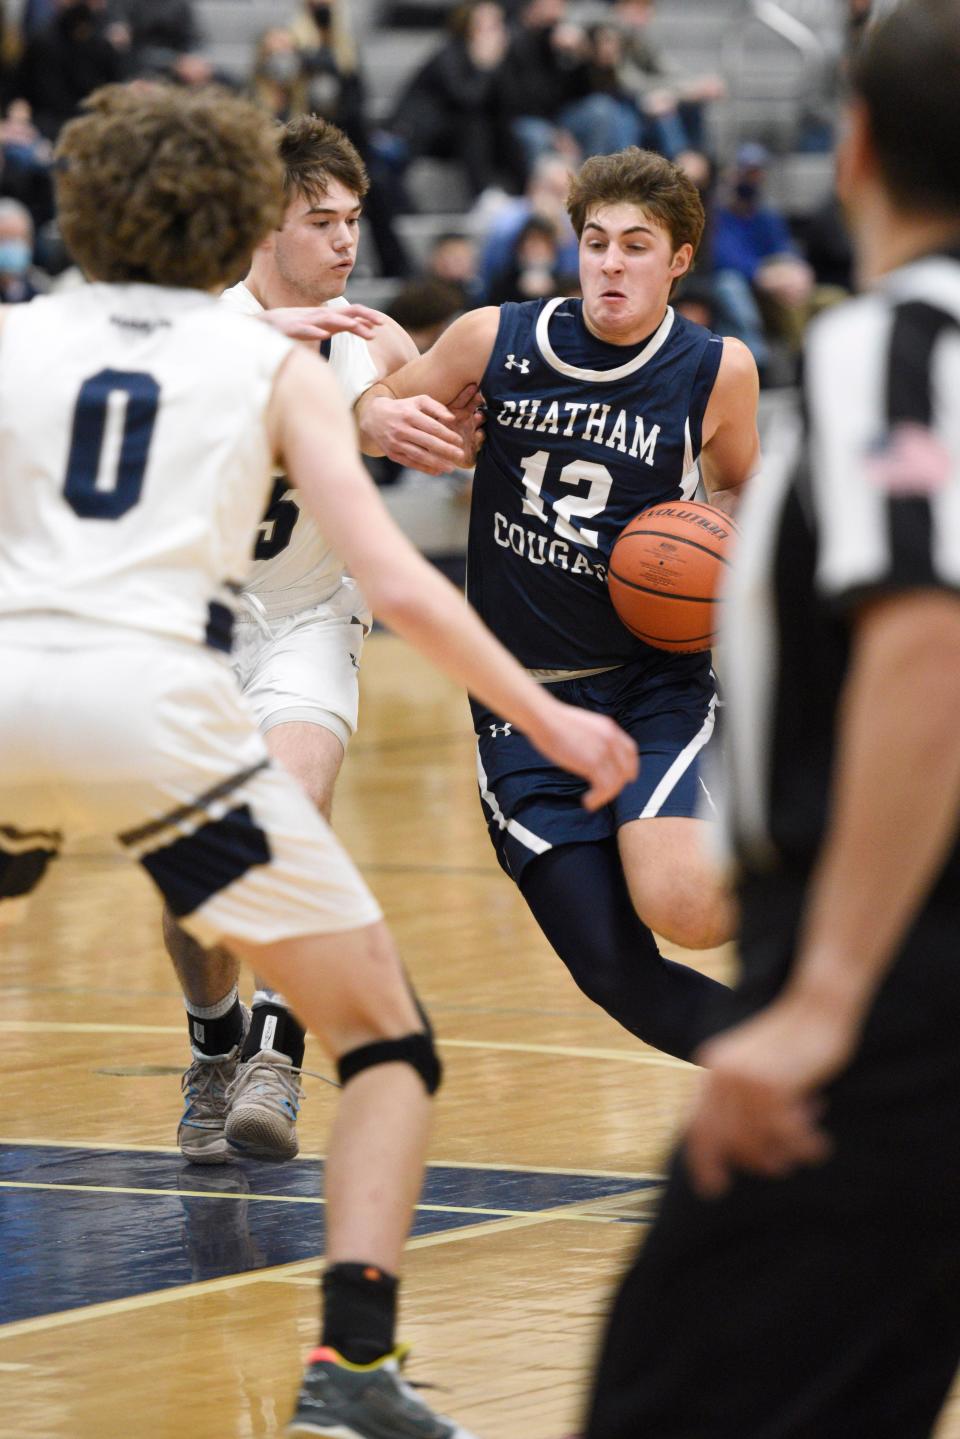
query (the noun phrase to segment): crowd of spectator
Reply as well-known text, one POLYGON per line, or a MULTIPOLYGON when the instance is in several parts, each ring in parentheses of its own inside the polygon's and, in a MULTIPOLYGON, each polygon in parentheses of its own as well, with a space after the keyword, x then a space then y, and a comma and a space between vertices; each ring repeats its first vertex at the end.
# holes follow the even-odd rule
POLYGON ((562 154, 575 162, 581 155, 610 152, 637 143, 672 157, 703 144, 705 104, 724 95, 723 82, 716 76, 688 76, 671 72, 648 38, 654 0, 612 0, 605 21, 584 27, 569 20, 567 0, 520 0, 511 26, 504 5, 494 0, 475 0, 452 9, 444 42, 408 82, 385 129, 404 160, 427 156, 460 160, 475 198, 490 188, 520 189, 538 159, 545 153, 562 154))
MULTIPOLYGON (((57 240, 51 185, 52 143, 87 94, 101 84, 121 80, 243 87, 280 122, 308 110, 339 124, 359 149, 374 179, 365 209, 379 272, 414 286, 397 304, 423 336, 468 306, 576 292, 577 246, 563 207, 569 174, 583 156, 638 144, 661 152, 683 167, 701 190, 709 220, 698 267, 676 297, 684 312, 749 344, 765 377, 784 378, 775 356, 794 355, 809 313, 851 282, 842 219, 834 205, 809 218, 800 238, 764 194, 770 158, 760 144, 747 140, 725 168, 711 152, 710 107, 725 96, 719 75, 686 73, 658 51, 650 34, 655 0, 606 0, 588 25, 573 22, 567 0, 471 0, 446 7, 446 30, 431 54, 404 82, 387 113, 370 102, 347 0, 303 0, 262 32, 245 75, 223 73, 210 59, 192 0, 26 0, 0 85, 0 299, 29 299, 69 262, 57 240), (413 208, 406 182, 411 165, 426 158, 456 162, 473 204, 461 230, 439 236, 422 274, 399 237, 397 216, 413 208)), ((866 0, 837 0, 853 35, 866 12, 866 0)))

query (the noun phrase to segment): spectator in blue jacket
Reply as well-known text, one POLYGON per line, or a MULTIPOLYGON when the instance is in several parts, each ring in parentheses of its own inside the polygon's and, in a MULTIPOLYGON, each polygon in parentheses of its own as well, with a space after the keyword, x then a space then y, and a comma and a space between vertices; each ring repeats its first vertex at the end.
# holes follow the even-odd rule
POLYGON ((813 271, 798 252, 783 214, 762 201, 768 165, 768 155, 763 146, 750 142, 739 147, 728 201, 714 210, 712 240, 714 265, 718 274, 733 272, 749 283, 770 326, 792 343, 798 343, 809 313, 814 283, 813 271))

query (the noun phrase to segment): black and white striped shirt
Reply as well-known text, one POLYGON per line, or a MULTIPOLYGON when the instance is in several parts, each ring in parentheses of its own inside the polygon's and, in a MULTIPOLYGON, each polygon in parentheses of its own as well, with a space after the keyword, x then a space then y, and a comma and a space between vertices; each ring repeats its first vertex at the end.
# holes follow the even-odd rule
MULTIPOLYGON (((925 587, 960 590, 960 256, 960 252, 927 257, 893 272, 877 291, 830 311, 811 327, 806 359, 804 424, 775 444, 744 505, 742 535, 727 605, 725 647, 728 712, 722 810, 728 846, 746 873, 774 868, 805 873, 814 862, 826 822, 834 753, 837 708, 849 663, 849 608, 871 595, 925 587)), ((960 855, 956 848, 947 865, 960 895, 960 855)))

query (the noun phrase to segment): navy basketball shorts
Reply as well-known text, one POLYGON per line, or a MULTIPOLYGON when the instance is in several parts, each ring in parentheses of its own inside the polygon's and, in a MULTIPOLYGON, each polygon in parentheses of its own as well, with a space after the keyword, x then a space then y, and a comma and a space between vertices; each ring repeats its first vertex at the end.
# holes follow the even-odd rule
POLYGON ((582 806, 585 781, 562 770, 541 755, 521 732, 476 702, 471 702, 477 739, 478 784, 489 831, 500 865, 518 882, 528 862, 559 845, 598 841, 614 836, 622 825, 637 819, 660 817, 702 817, 713 809, 701 775, 701 756, 714 730, 717 702, 716 683, 707 655, 665 655, 655 654, 589 677, 550 683, 550 692, 560 700, 612 717, 638 744, 641 772, 608 806, 591 813, 582 806))

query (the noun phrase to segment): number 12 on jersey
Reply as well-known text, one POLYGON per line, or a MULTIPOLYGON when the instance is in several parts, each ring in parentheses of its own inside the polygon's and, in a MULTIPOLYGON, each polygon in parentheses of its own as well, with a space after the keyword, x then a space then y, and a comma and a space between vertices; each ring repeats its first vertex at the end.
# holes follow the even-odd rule
MULTIPOLYGON (((587 493, 565 495, 552 502, 554 529, 558 536, 570 541, 594 548, 598 546, 599 531, 593 529, 577 528, 572 522, 573 517, 588 519, 601 514, 606 505, 614 479, 605 466, 595 462, 577 459, 562 467, 559 473, 560 482, 572 486, 588 483, 587 493)), ((541 492, 550 456, 547 451, 538 451, 521 460, 525 496, 522 506, 522 514, 534 516, 549 524, 541 492)))

